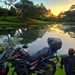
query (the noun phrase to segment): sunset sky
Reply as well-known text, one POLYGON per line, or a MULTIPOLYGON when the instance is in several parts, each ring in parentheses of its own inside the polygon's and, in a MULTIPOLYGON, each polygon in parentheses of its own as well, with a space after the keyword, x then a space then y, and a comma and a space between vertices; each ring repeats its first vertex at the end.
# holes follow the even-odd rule
MULTIPOLYGON (((52 13, 57 16, 60 12, 63 12, 67 10, 71 7, 71 5, 75 4, 75 0, 31 0, 29 1, 33 1, 34 4, 37 5, 35 4, 39 4, 43 3, 46 8, 51 9, 52 13)), ((2 6, 3 5, 0 1, 0 6, 2 6)), ((21 0, 16 0, 19 1, 21 0)), ((3 0, 0 0, 1 1, 3 0)))
POLYGON ((69 9, 71 5, 75 4, 75 0, 30 0, 34 2, 34 4, 38 4, 42 3, 47 7, 45 8, 50 8, 51 9, 53 14, 57 16, 59 13, 65 11, 69 9))

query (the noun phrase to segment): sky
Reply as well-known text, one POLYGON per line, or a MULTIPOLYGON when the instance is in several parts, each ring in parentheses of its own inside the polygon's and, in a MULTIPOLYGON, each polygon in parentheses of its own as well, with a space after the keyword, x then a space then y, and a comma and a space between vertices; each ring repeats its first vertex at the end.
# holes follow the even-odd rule
MULTIPOLYGON (((5 1, 8 1, 6 0, 0 0, 0 6, 6 8, 8 6, 5 5, 5 1)), ((14 4, 20 2, 20 0, 16 0, 17 1, 14 0, 12 1, 15 1, 14 4)))
MULTIPOLYGON (((43 3, 46 8, 51 9, 52 13, 56 16, 61 12, 63 12, 69 10, 69 9, 71 6, 71 5, 75 4, 75 0, 29 0, 32 1, 36 6, 36 4, 40 4, 43 3)), ((2 2, 0 2, 0 6, 4 6, 4 4, 2 4, 2 2)), ((19 1, 21 0, 17 0, 17 2, 19 1)), ((0 0, 1 1, 3 1, 1 0, 0 0)))
POLYGON ((39 4, 43 3, 46 8, 51 9, 53 14, 57 16, 60 12, 63 12, 69 10, 69 9, 71 6, 71 5, 75 4, 75 0, 30 0, 34 2, 34 4, 39 4))

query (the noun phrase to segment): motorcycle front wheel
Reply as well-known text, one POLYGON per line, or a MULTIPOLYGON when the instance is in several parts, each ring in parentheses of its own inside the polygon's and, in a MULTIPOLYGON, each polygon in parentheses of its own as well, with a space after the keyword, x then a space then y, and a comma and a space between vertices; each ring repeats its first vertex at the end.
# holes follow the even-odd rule
POLYGON ((20 60, 15 60, 17 61, 13 61, 12 63, 15 68, 14 72, 18 73, 16 74, 19 75, 29 75, 28 72, 27 66, 26 65, 24 61, 22 60, 18 61, 20 60))

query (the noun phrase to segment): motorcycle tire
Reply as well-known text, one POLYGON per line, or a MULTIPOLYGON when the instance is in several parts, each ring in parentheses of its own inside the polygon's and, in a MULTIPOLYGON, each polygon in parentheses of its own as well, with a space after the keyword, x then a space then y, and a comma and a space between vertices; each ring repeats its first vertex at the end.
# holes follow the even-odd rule
POLYGON ((14 68, 15 66, 15 71, 17 74, 18 75, 29 75, 28 72, 26 65, 24 61, 15 61, 13 64, 14 68))
POLYGON ((40 73, 37 73, 37 75, 54 75, 56 71, 56 64, 52 61, 48 61, 48 66, 47 64, 46 68, 42 69, 44 71, 40 73))

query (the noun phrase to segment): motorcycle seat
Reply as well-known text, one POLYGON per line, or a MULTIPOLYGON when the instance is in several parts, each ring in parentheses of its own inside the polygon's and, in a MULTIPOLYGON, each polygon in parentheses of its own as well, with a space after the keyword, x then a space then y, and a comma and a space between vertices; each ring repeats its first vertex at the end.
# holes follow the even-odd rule
POLYGON ((49 56, 47 55, 51 53, 50 50, 51 52, 50 48, 46 47, 42 49, 36 53, 34 55, 30 56, 30 60, 33 61, 41 58, 42 57, 49 56))

